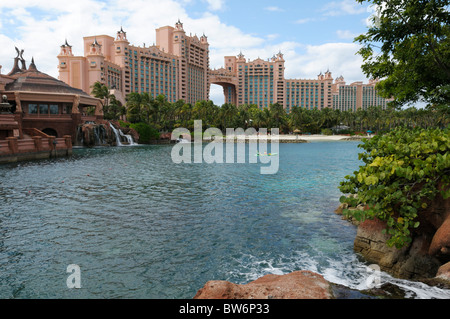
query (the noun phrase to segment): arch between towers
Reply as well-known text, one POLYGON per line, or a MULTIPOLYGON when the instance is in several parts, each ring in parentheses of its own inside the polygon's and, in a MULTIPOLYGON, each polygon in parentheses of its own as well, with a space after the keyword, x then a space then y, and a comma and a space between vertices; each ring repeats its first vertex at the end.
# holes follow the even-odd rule
POLYGON ((238 82, 237 78, 233 77, 222 77, 218 76, 210 75, 210 84, 218 85, 222 87, 223 88, 224 98, 224 102, 230 104, 237 106, 238 99, 237 98, 237 94, 238 82))

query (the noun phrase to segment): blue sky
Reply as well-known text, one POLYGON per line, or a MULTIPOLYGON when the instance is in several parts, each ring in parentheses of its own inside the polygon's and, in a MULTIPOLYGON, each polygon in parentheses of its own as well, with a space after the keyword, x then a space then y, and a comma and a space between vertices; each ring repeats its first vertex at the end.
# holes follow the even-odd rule
MULTIPOLYGON (((129 40, 133 45, 151 44, 155 42, 155 28, 167 25, 174 25, 178 18, 184 23, 185 32, 200 35, 206 33, 210 44, 210 60, 211 68, 223 67, 223 56, 236 55, 241 51, 247 58, 252 60, 257 58, 268 59, 281 50, 286 57, 286 78, 314 78, 329 68, 334 77, 343 75, 347 82, 360 81, 367 81, 360 68, 362 60, 355 54, 359 47, 352 39, 367 30, 367 21, 372 12, 367 4, 362 5, 353 0, 322 0, 310 1, 280 0, 276 1, 262 0, 136 0, 129 1, 115 0, 30 0, 12 1, 0 0, 0 62, 3 74, 10 71, 15 53, 14 46, 25 50, 24 58, 30 61, 34 56, 38 69, 57 78, 57 55, 66 38, 73 47, 75 55, 83 55, 82 38, 89 35, 104 34, 114 36, 122 25, 127 34, 129 40)), ((213 85, 211 95, 216 104, 222 104, 221 88, 213 85)))
MULTIPOLYGON (((347 1, 328 1, 324 0, 312 1, 301 1, 287 0, 274 2, 266 0, 262 1, 247 0, 241 1, 231 0, 225 2, 222 8, 215 11, 224 23, 238 27, 248 33, 263 37, 269 35, 276 35, 275 41, 293 41, 313 45, 342 40, 337 33, 338 30, 359 34, 366 31, 367 6, 360 5, 353 0, 347 1)), ((197 1, 185 7, 194 15, 198 14, 206 1, 197 1)))

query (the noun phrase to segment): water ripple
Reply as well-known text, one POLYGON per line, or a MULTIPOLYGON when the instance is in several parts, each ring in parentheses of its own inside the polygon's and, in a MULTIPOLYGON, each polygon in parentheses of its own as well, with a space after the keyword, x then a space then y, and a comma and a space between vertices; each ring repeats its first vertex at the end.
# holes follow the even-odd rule
POLYGON ((245 283, 267 273, 286 273, 294 270, 307 269, 323 273, 334 280, 351 284, 363 280, 360 274, 361 264, 356 260, 352 250, 355 228, 334 214, 340 194, 337 188, 340 180, 358 167, 356 143, 339 143, 280 144, 280 169, 277 175, 260 175, 260 164, 173 164, 170 157, 171 146, 153 146, 114 148, 75 149, 73 157, 0 166, 0 298, 191 298, 207 280, 228 280, 245 283), (72 290, 66 287, 66 266, 77 263, 81 269, 82 289, 72 290))

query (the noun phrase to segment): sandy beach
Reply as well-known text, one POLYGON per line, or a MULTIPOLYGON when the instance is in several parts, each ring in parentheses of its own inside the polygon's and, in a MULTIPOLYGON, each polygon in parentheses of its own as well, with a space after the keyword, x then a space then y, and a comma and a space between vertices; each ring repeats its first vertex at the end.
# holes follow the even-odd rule
POLYGON ((337 141, 349 138, 349 136, 339 135, 321 135, 317 134, 319 135, 301 135, 297 136, 293 135, 280 135, 280 139, 287 140, 292 140, 299 139, 309 141, 328 141, 326 140, 333 141, 337 141))
MULTIPOLYGON (((337 135, 322 135, 318 134, 316 135, 279 135, 278 138, 281 141, 291 141, 302 140, 310 142, 313 141, 335 141, 348 140, 350 137, 352 140, 356 140, 364 138, 371 138, 367 136, 359 136, 337 135)), ((270 136, 265 137, 252 135, 253 136, 248 136, 246 137, 250 140, 257 140, 258 138, 262 139, 266 138, 271 141, 272 137, 270 136)))
MULTIPOLYGON (((245 135, 245 141, 248 142, 264 141, 271 142, 273 138, 273 140, 277 139, 279 143, 303 143, 321 141, 356 141, 361 140, 364 138, 372 138, 368 136, 359 136, 337 135, 322 135, 318 134, 316 135, 280 135, 276 136, 266 135, 245 135)), ((222 138, 217 136, 214 140, 218 142, 222 141, 226 143, 227 137, 225 136, 222 138)), ((235 142, 244 141, 244 136, 235 135, 235 142)), ((208 138, 203 138, 203 140, 205 143, 214 139, 208 138)), ((186 141, 190 141, 190 136, 186 136, 185 139, 186 141)))

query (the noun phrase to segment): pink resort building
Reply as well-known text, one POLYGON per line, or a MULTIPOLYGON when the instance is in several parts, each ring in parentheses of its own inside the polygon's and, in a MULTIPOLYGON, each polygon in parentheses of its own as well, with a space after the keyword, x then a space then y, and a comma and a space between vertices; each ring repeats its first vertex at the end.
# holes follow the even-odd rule
POLYGON ((209 44, 206 36, 187 36, 182 24, 179 20, 174 27, 168 26, 162 27, 156 30, 156 45, 142 47, 131 45, 127 39, 126 33, 122 28, 117 33, 115 38, 105 35, 100 35, 84 37, 84 56, 74 56, 72 52, 72 46, 66 42, 61 46, 61 50, 58 56, 59 64, 59 79, 90 94, 92 85, 98 81, 107 85, 121 102, 125 103, 125 96, 132 92, 149 92, 155 97, 161 94, 166 96, 169 102, 174 102, 181 99, 193 104, 198 100, 209 100, 209 83, 208 79, 209 63, 209 44))
POLYGON ((288 113, 295 106, 311 109, 332 108, 342 110, 351 110, 364 109, 372 105, 386 107, 387 100, 379 97, 375 89, 376 81, 370 81, 368 85, 358 81, 347 86, 342 76, 334 80, 330 71, 318 75, 316 79, 285 79, 285 60, 281 52, 266 60, 258 59, 252 61, 245 58, 242 52, 236 56, 225 56, 223 68, 211 70, 209 66, 209 44, 206 36, 188 36, 179 20, 174 27, 167 26, 156 29, 156 44, 151 46, 135 46, 130 44, 122 28, 117 33, 115 38, 105 35, 100 35, 84 37, 84 56, 74 56, 71 45, 66 42, 62 45, 58 56, 59 79, 71 86, 82 90, 87 93, 91 93, 91 86, 98 81, 107 85, 118 100, 124 104, 126 95, 133 92, 141 93, 148 92, 154 97, 164 95, 170 103, 180 100, 193 104, 201 100, 208 100, 211 84, 219 85, 223 87, 226 102, 234 105, 255 104, 262 108, 266 108, 275 103, 282 104, 288 113))
POLYGON ((329 70, 323 74, 319 74, 316 79, 285 79, 284 55, 280 52, 267 60, 257 59, 252 61, 246 60, 242 52, 237 56, 225 56, 225 67, 210 71, 210 82, 222 86, 224 90, 225 102, 236 105, 249 104, 255 104, 264 109, 275 103, 282 104, 287 112, 294 106, 310 109, 316 108, 320 109, 327 108, 355 111, 359 109, 366 109, 370 106, 382 106, 384 109, 390 100, 379 97, 375 89, 376 81, 372 80, 367 84, 357 82, 347 85, 341 75, 334 81, 332 74, 329 70))
POLYGON ((355 82, 347 85, 343 77, 344 76, 339 76, 332 85, 333 99, 333 108, 343 111, 355 111, 359 109, 365 110, 372 106, 380 106, 384 109, 386 109, 388 103, 394 99, 386 99, 379 96, 375 87, 378 81, 376 80, 369 80, 369 84, 363 84, 363 82, 355 82))

